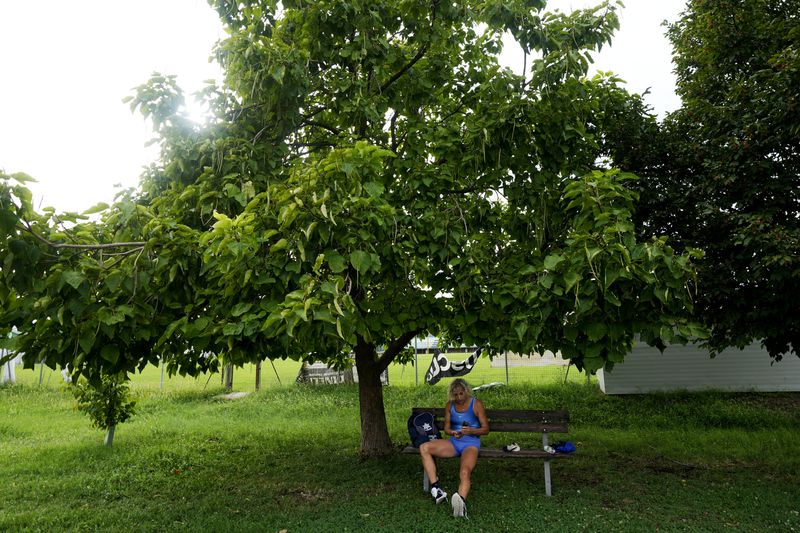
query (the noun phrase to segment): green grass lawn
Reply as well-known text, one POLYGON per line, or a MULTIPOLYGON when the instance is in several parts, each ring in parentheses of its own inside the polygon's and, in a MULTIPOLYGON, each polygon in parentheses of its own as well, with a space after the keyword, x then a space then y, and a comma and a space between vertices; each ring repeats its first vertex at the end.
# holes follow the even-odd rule
MULTIPOLYGON (((103 432, 91 428, 87 418, 75 411, 73 398, 58 386, 19 385, 0 388, 0 531, 307 531, 800 531, 800 394, 684 394, 608 397, 586 383, 541 386, 520 383, 479 392, 487 406, 495 408, 568 408, 572 417, 570 438, 579 448, 574 458, 553 465, 554 497, 545 498, 540 461, 480 461, 474 475, 467 523, 453 518, 449 506, 434 506, 422 491, 419 458, 399 454, 383 460, 358 460, 359 418, 356 386, 273 386, 235 401, 221 401, 218 378, 160 391, 157 371, 154 386, 134 386, 139 412, 118 428, 113 449, 102 447, 103 432)), ((405 427, 410 406, 444 403, 444 387, 408 387, 393 385, 385 388, 385 402, 392 439, 400 446, 408 442, 405 427)), ((455 490, 458 462, 443 461, 440 477, 446 490, 455 490)), ((490 444, 505 444, 502 433, 486 437, 490 444)), ((535 439, 518 441, 524 447, 540 446, 535 439)))

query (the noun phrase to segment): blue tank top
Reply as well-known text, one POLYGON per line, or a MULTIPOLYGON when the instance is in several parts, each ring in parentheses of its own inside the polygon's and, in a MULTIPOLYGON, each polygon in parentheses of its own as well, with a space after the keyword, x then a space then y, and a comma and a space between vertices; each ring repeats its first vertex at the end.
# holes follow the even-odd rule
POLYGON ((480 428, 481 426, 480 422, 474 411, 474 406, 475 398, 472 397, 468 409, 464 412, 458 412, 455 408, 455 404, 451 402, 450 413, 450 429, 453 431, 461 431, 461 428, 466 425, 475 428, 480 428))

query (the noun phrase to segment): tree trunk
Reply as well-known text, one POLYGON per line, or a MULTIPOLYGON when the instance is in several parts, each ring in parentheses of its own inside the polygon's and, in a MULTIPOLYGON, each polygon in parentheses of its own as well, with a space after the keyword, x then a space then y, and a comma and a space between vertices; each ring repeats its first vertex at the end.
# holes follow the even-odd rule
POLYGON ((225 365, 223 372, 224 386, 227 390, 232 390, 233 386, 233 364, 229 363, 225 365))
POLYGON ((104 442, 104 445, 109 447, 113 445, 113 442, 115 430, 115 425, 111 425, 113 426, 108 427, 104 442))
POLYGON ((386 420, 380 375, 383 370, 376 359, 375 348, 374 344, 360 343, 356 346, 355 354, 359 385, 359 398, 361 422, 361 438, 360 453, 362 457, 382 457, 392 453, 393 447, 390 439, 386 420))

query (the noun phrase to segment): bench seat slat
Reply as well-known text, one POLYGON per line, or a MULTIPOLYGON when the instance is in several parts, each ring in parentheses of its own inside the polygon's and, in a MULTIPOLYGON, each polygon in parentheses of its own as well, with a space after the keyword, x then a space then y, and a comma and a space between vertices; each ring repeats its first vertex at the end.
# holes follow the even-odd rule
MULTIPOLYGON (((507 452, 501 449, 495 448, 484 448, 482 447, 479 452, 479 457, 486 458, 531 458, 554 459, 568 458, 572 455, 560 453, 551 454, 542 450, 521 450, 517 452, 507 452)), ((419 449, 412 446, 407 446, 401 452, 405 454, 419 454, 419 449)))

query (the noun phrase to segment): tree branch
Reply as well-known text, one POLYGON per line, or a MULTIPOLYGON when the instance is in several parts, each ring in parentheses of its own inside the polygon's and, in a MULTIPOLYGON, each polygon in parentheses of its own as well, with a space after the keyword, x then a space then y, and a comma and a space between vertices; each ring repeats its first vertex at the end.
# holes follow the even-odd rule
POLYGON ((396 109, 391 118, 390 126, 391 140, 391 151, 396 153, 397 144, 396 133, 396 124, 398 113, 396 109))
POLYGON ((419 61, 424 55, 428 49, 428 43, 426 43, 418 52, 411 61, 404 66, 401 70, 396 73, 380 87, 380 92, 384 91, 401 77, 419 61))
MULTIPOLYGON (((384 91, 407 72, 411 68, 424 56, 428 49, 430 43, 428 42, 419 50, 412 60, 396 73, 380 87, 380 92, 384 91)), ((436 9, 440 0, 433 0, 431 8, 431 32, 432 32, 434 23, 436 22, 436 9)))
POLYGON ((462 195, 471 193, 476 192, 482 190, 480 186, 477 185, 473 187, 469 187, 461 189, 449 190, 441 191, 441 194, 454 195, 462 195))
POLYGON ((383 354, 376 363, 380 372, 386 369, 404 347, 417 335, 423 331, 422 329, 415 329, 417 330, 410 331, 402 335, 393 341, 389 342, 383 354))
POLYGON ((303 120, 307 120, 328 109, 329 106, 323 106, 307 114, 301 115, 301 116, 303 120))
POLYGON ((124 242, 114 243, 92 244, 81 244, 55 243, 46 239, 37 233, 26 224, 23 226, 17 226, 17 228, 28 232, 41 242, 55 249, 68 249, 91 250, 97 250, 119 248, 127 247, 132 248, 140 247, 143 248, 146 244, 146 242, 124 242))
POLYGON ((324 129, 336 135, 342 134, 340 130, 332 126, 327 125, 316 121, 308 120, 304 120, 300 125, 315 126, 324 129))

